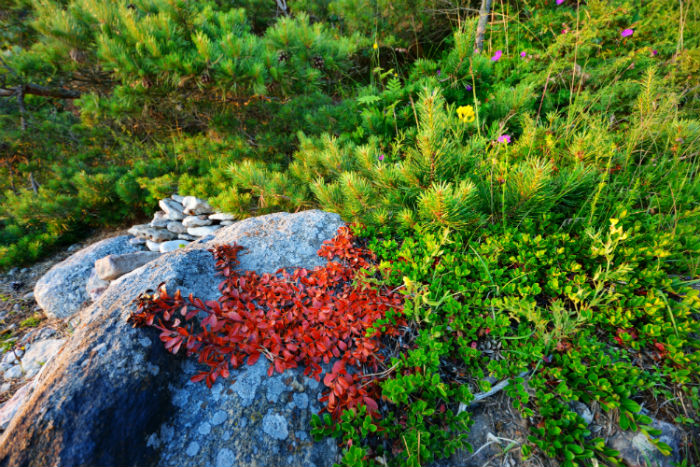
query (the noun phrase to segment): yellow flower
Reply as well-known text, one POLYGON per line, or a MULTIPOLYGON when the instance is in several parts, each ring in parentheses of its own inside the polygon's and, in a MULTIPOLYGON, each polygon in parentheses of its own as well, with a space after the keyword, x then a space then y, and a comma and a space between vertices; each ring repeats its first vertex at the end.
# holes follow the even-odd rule
POLYGON ((373 45, 373 49, 376 49, 374 50, 378 49, 378 45, 375 41, 374 43, 373 45))
POLYGON ((465 106, 461 106, 457 108, 457 114, 459 119, 464 123, 472 123, 475 119, 475 115, 474 108, 470 105, 465 106))
POLYGON ((545 139, 546 144, 547 146, 552 147, 554 146, 554 142, 553 137, 549 134, 548 134, 545 139))

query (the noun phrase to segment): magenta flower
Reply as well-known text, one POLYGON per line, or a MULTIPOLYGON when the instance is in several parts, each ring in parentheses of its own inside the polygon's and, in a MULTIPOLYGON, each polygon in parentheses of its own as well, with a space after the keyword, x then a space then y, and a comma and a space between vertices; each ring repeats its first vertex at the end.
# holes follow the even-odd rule
POLYGON ((565 0, 556 0, 556 4, 558 5, 562 5, 560 4, 564 3, 565 0))
POLYGON ((379 162, 380 161, 383 161, 385 157, 384 154, 380 154, 378 157, 379 162))
POLYGON ((495 62, 499 60, 502 56, 502 52, 501 50, 497 50, 493 56, 492 55, 491 60, 495 62))
POLYGON ((652 49, 652 53, 651 51, 652 56, 656 56, 658 54, 658 50, 654 49, 653 51, 652 49))
POLYGON ((563 30, 562 28, 561 34, 567 34, 568 32, 568 28, 564 28, 563 30))
POLYGON ((437 76, 439 77, 441 75, 441 71, 439 68, 437 71, 437 76))
POLYGON ((634 30, 632 29, 626 29, 621 32, 621 37, 625 38, 626 37, 632 36, 634 34, 634 30))
POLYGON ((499 136, 497 140, 500 143, 508 144, 511 142, 511 138, 510 135, 505 134, 500 136, 499 136))
POLYGON ((524 58, 527 56, 527 52, 524 51, 520 53, 520 56, 524 58))

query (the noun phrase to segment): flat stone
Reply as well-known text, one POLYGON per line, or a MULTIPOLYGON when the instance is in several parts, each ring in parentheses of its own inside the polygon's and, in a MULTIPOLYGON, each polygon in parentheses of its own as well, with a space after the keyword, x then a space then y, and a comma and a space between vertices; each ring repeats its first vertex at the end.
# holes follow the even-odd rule
POLYGON ((18 364, 9 368, 9 369, 5 371, 3 375, 5 379, 17 379, 22 377, 23 375, 22 367, 18 364))
POLYGON ((181 204, 182 204, 183 200, 184 200, 184 196, 178 195, 180 194, 172 194, 171 197, 172 199, 181 204))
POLYGON ((129 243, 133 245, 145 245, 146 240, 143 238, 134 237, 129 240, 129 243))
POLYGON ((210 215, 209 214, 208 218, 214 221, 231 221, 236 220, 236 216, 232 214, 226 213, 215 213, 210 215))
POLYGON ((43 365, 47 363, 56 356, 63 345, 66 341, 66 339, 49 339, 41 341, 34 342, 26 353, 22 359, 22 366, 26 372, 25 377, 27 379, 34 377, 41 369, 43 365))
POLYGON ((160 255, 156 252, 150 251, 140 251, 118 255, 109 255, 96 261, 95 268, 98 277, 104 281, 109 281, 114 280, 123 275, 134 270, 155 259, 160 255))
POLYGON ((133 226, 128 232, 132 235, 152 241, 160 242, 174 239, 177 235, 164 228, 157 228, 147 224, 133 226))
POLYGON ((180 203, 172 199, 164 199, 159 201, 159 206, 165 213, 167 218, 171 220, 181 220, 185 217, 183 213, 183 205, 180 203))
POLYGON ((216 231, 222 227, 215 225, 210 225, 212 226, 192 227, 187 229, 187 234, 197 237, 201 237, 212 234, 216 231))
POLYGON ((152 228, 149 224, 138 224, 131 227, 127 232, 137 238, 142 239, 146 239, 150 238, 150 232, 152 228))
POLYGON ((95 261, 111 254, 122 254, 141 250, 142 249, 129 243, 130 237, 125 235, 106 239, 91 245, 75 253, 65 260, 53 266, 35 285, 34 292, 37 303, 47 316, 53 318, 65 318, 73 315, 85 304, 90 302, 90 298, 86 289, 87 282, 94 268, 95 261))
POLYGON ((19 349, 15 351, 10 350, 5 352, 0 362, 0 370, 4 371, 14 365, 18 364, 22 355, 19 349))
POLYGON ((184 240, 179 239, 160 243, 160 253, 166 253, 186 246, 191 242, 184 240))
POLYGON ((182 224, 183 226, 188 228, 195 227, 207 226, 212 224, 212 221, 204 215, 200 215, 198 216, 188 216, 183 219, 182 224))
POLYGON ((157 211, 149 224, 150 226, 160 228, 165 228, 170 220, 169 219, 164 211, 157 211))
POLYGON ((178 239, 184 240, 191 241, 197 240, 197 237, 184 233, 182 234, 178 234, 178 239))
POLYGON ((232 225, 236 223, 236 221, 222 221, 218 224, 222 226, 227 226, 232 225))
POLYGON ((166 227, 169 231, 174 233, 177 234, 185 233, 186 231, 186 227, 181 223, 183 222, 175 221, 169 221, 166 227))
POLYGON ((149 251, 156 252, 160 253, 160 247, 161 243, 156 242, 149 240, 147 240, 146 245, 149 251))
POLYGON ((185 196, 182 203, 184 207, 183 213, 190 215, 208 214, 213 212, 212 208, 207 201, 193 196, 185 196))

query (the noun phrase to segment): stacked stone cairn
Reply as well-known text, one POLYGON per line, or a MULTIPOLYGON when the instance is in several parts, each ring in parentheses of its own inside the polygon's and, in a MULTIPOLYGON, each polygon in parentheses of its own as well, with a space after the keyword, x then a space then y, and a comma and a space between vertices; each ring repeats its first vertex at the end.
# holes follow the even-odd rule
POLYGON ((137 250, 120 254, 110 254, 94 261, 94 269, 87 282, 87 293, 92 301, 96 300, 112 281, 153 260, 161 254, 183 248, 192 242, 212 234, 221 227, 233 224, 235 217, 230 214, 215 211, 207 201, 193 196, 181 196, 175 194, 159 201, 160 210, 155 213, 151 223, 135 225, 129 229, 128 233, 133 236, 128 242, 137 250), (148 251, 139 251, 142 247, 148 251))
POLYGON ((162 253, 168 252, 185 246, 191 242, 211 234, 220 228, 234 223, 234 216, 230 214, 215 212, 207 201, 191 196, 182 196, 175 194, 170 197, 159 201, 159 206, 162 210, 156 212, 151 222, 147 224, 135 225, 128 232, 136 238, 131 241, 136 244, 143 243, 150 251, 162 253))

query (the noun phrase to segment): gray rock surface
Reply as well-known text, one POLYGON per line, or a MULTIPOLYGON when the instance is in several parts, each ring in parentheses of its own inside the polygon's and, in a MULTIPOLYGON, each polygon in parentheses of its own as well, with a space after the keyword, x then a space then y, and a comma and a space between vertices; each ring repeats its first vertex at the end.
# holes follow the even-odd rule
POLYGON ((52 267, 36 284, 34 289, 35 299, 46 315, 52 318, 64 318, 72 315, 80 309, 89 298, 86 288, 87 281, 94 268, 95 261, 110 254, 120 254, 139 251, 140 247, 129 244, 129 236, 119 236, 100 241, 77 252, 65 260, 52 267))
POLYGON ((209 215, 208 218, 214 221, 232 221, 236 219, 235 215, 227 213, 216 213, 209 215))
POLYGON ((670 456, 664 456, 647 438, 643 433, 639 432, 620 431, 608 441, 609 447, 619 451, 625 465, 632 467, 673 467, 682 461, 683 432, 678 428, 668 423, 653 419, 651 427, 662 431, 661 435, 656 438, 672 447, 670 456))
POLYGON ((181 239, 169 241, 160 244, 160 253, 166 253, 186 246, 191 242, 181 239))
POLYGON ((159 201, 159 206, 165 213, 165 218, 172 220, 180 220, 184 218, 183 209, 183 205, 173 199, 164 199, 159 201))
POLYGON ((66 340, 64 339, 47 339, 35 342, 31 345, 22 358, 22 367, 25 373, 24 377, 27 379, 33 378, 40 371, 42 367, 57 355, 66 340))
POLYGON ((176 234, 164 228, 155 228, 148 224, 143 224, 139 225, 135 225, 128 230, 128 233, 137 237, 142 238, 156 242, 160 242, 170 240, 176 238, 176 234))
POLYGON ((278 269, 303 267, 310 268, 324 265, 326 261, 316 254, 323 242, 335 236, 339 227, 343 225, 339 215, 317 210, 309 210, 296 214, 278 213, 242 220, 215 232, 215 238, 208 243, 215 244, 228 244, 237 243, 247 249, 240 254, 241 269, 275 273, 278 269), (289 247, 280 247, 289 243, 288 239, 294 235, 295 243, 289 247))
POLYGON ((93 269, 90 275, 86 284, 86 291, 90 301, 96 301, 99 297, 106 289, 109 285, 109 282, 101 279, 98 277, 97 272, 93 269))
POLYGON ((221 226, 215 225, 208 225, 210 226, 193 227, 187 228, 187 233, 192 236, 199 237, 203 237, 212 234, 221 228, 221 226))
POLYGON ((149 251, 153 252, 157 252, 160 253, 160 243, 149 240, 146 240, 146 245, 149 251))
POLYGON ((95 263, 95 270, 99 278, 105 281, 112 281, 133 270, 159 257, 158 252, 146 251, 139 251, 118 255, 109 255, 103 258, 99 259, 95 263))
POLYGON ((184 207, 184 213, 188 215, 193 215, 208 214, 213 212, 213 210, 209 203, 205 200, 191 196, 187 196, 183 198, 182 203, 184 207))
POLYGON ((149 225, 153 227, 162 228, 166 227, 170 221, 167 216, 167 214, 163 211, 157 211, 149 225))
POLYGON ((10 422, 16 414, 22 407, 32 393, 34 386, 34 382, 29 382, 16 391, 14 395, 0 407, 0 430, 6 429, 10 422))
POLYGON ((186 228, 181 222, 177 221, 171 221, 167 224, 166 228, 170 231, 177 234, 185 233, 186 232, 186 228))
POLYGON ((194 359, 175 358, 166 352, 154 329, 134 329, 125 321, 136 308, 134 300, 140 293, 155 289, 162 281, 170 292, 180 289, 185 296, 191 293, 204 300, 217 299, 220 277, 215 275, 214 259, 207 249, 224 242, 236 242, 250 249, 241 258, 242 268, 271 273, 280 268, 311 267, 323 264, 316 252, 324 240, 333 237, 341 223, 339 216, 316 211, 293 214, 275 214, 259 219, 249 219, 225 228, 210 242, 195 242, 186 248, 168 253, 113 282, 96 303, 80 312, 80 324, 56 358, 46 364, 36 380, 36 388, 9 424, 0 441, 0 465, 329 465, 338 460, 334 440, 315 444, 310 441, 308 419, 320 408, 317 401, 321 385, 300 375, 298 369, 270 379, 266 377, 267 363, 263 358, 256 364, 233 371, 229 380, 219 381, 211 391, 204 385, 191 383, 189 377, 199 369, 194 359), (294 391, 307 395, 294 397, 294 391))
POLYGON ((214 222, 210 220, 204 215, 199 216, 188 216, 183 219, 182 224, 183 226, 188 228, 193 227, 198 227, 210 225, 214 222))

